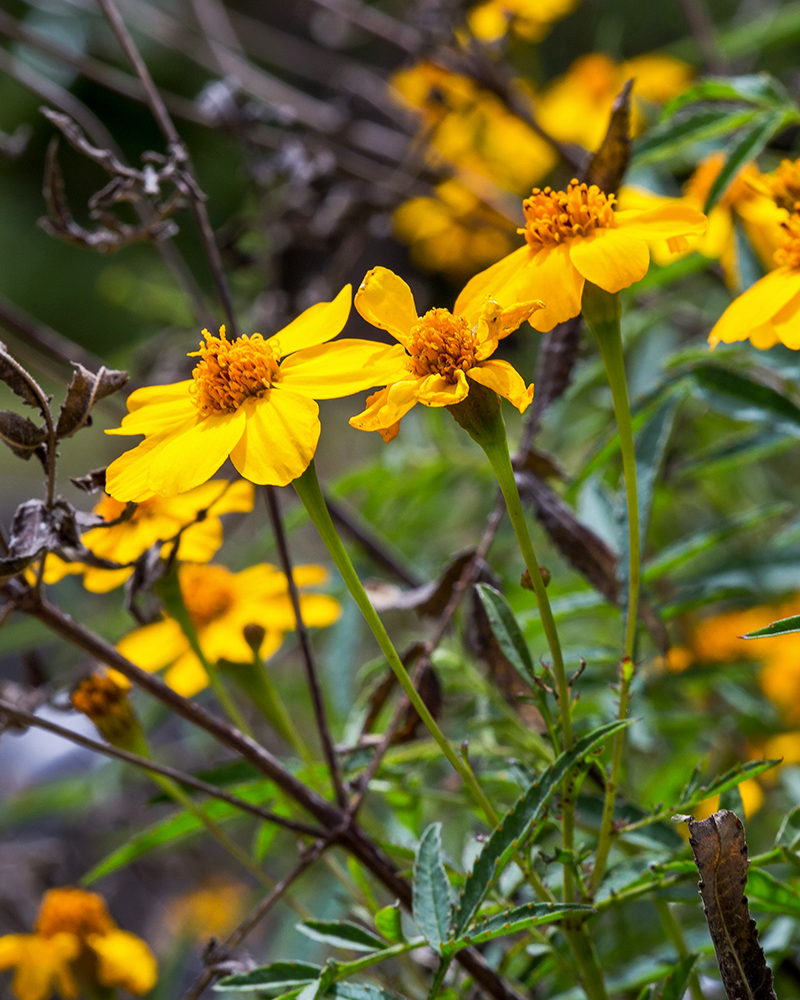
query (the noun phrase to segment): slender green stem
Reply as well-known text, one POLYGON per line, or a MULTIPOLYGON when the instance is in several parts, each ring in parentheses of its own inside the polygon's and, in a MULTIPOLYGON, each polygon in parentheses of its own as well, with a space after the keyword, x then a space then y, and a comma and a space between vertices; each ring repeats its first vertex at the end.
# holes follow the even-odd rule
POLYGON ((333 523, 320 488, 313 460, 305 473, 294 482, 294 486, 310 517, 326 546, 350 593, 364 617, 404 692, 448 760, 461 777, 493 827, 499 823, 499 817, 469 768, 465 767, 438 726, 413 684, 379 617, 375 611, 364 589, 333 523))
POLYGON ((608 1000, 608 995, 604 983, 602 971, 594 944, 585 922, 574 928, 567 927, 565 922, 564 932, 570 944, 580 970, 582 984, 589 1000, 608 1000))
MULTIPOLYGON (((679 958, 684 961, 690 953, 681 928, 673 909, 667 901, 662 899, 656 899, 655 904, 665 933, 675 948, 679 958)), ((693 1000, 705 1000, 697 972, 692 972, 689 981, 689 987, 693 1000)))

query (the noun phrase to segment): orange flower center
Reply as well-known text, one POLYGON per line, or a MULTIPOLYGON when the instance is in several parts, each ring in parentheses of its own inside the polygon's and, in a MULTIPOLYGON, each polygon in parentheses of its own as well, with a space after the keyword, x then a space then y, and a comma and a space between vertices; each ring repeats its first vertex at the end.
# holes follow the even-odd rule
POLYGON ((244 335, 232 342, 227 341, 225 327, 220 327, 220 337, 213 336, 207 331, 203 331, 206 343, 201 343, 199 351, 189 354, 202 358, 193 371, 194 384, 192 388, 195 403, 203 415, 234 412, 246 399, 262 397, 278 379, 280 352, 277 344, 270 344, 258 333, 251 336, 244 335))
POLYGON ((453 315, 448 309, 434 308, 421 317, 410 333, 410 369, 417 376, 439 375, 454 384, 459 380, 456 373, 459 369, 465 373, 476 365, 475 350, 475 338, 471 328, 463 317, 453 315))
POLYGON ((522 202, 526 221, 525 228, 517 231, 524 234, 527 242, 535 250, 557 246, 576 236, 586 236, 598 228, 615 228, 614 209, 615 197, 604 193, 595 185, 588 186, 573 179, 565 191, 553 191, 549 186, 544 189, 534 188, 531 197, 522 202))
POLYGON ((800 202, 796 202, 794 206, 794 212, 782 226, 784 233, 781 246, 775 253, 775 259, 778 264, 796 268, 800 267, 800 202))
POLYGON ((782 161, 772 175, 768 175, 766 179, 771 191, 772 197, 779 206, 791 211, 796 208, 796 204, 800 199, 800 160, 791 161, 787 159, 782 161))
POLYGON ((185 564, 181 567, 180 574, 181 591, 186 608, 196 628, 203 628, 223 615, 234 605, 235 595, 233 580, 233 574, 222 566, 185 564))
POLYGON ((89 935, 96 934, 105 935, 114 930, 116 926, 107 909, 105 902, 99 895, 76 888, 61 888, 48 891, 43 899, 35 929, 39 935, 48 938, 62 932, 68 932, 76 935, 85 940, 89 935))

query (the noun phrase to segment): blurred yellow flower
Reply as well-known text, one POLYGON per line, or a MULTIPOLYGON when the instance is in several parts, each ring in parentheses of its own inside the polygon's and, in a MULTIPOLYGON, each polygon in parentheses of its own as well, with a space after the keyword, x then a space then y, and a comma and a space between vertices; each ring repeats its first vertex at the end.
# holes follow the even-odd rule
POLYGON ((489 0, 470 9, 467 16, 469 26, 475 37, 485 42, 494 42, 500 40, 510 28, 519 36, 530 42, 539 41, 546 36, 552 23, 565 17, 576 7, 579 0, 489 0))
MULTIPOLYGON (((741 225, 763 265, 768 269, 775 267, 774 255, 779 245, 782 233, 781 225, 787 214, 777 207, 773 199, 761 191, 761 176, 755 164, 749 164, 740 171, 726 192, 708 214, 708 229, 696 240, 692 240, 685 253, 698 252, 709 258, 720 260, 727 286, 734 290, 740 288, 740 270, 736 228, 737 222, 741 225)), ((619 197, 620 208, 641 210, 680 202, 702 212, 713 184, 725 163, 725 153, 717 152, 705 158, 686 183, 682 199, 662 197, 638 188, 623 188, 619 197)), ((664 242, 651 245, 652 258, 661 266, 680 256, 672 254, 664 242)))
POLYGON ((588 280, 611 294, 617 292, 643 278, 649 267, 649 242, 666 241, 671 250, 685 250, 688 237, 701 235, 706 225, 706 218, 701 212, 680 203, 655 207, 647 211, 615 211, 615 196, 602 193, 596 185, 589 186, 574 179, 565 191, 534 188, 532 196, 523 202, 526 226, 518 232, 525 234, 526 244, 473 278, 458 297, 455 309, 473 323, 486 298, 505 304, 534 299, 544 299, 544 307, 530 318, 530 322, 537 330, 548 331, 558 324, 580 313, 584 283, 588 280))
POLYGON ((92 975, 94 988, 122 988, 140 996, 149 992, 157 981, 157 963, 146 943, 135 935, 119 929, 109 914, 104 900, 97 894, 70 887, 51 890, 45 894, 33 934, 17 934, 0 937, 0 970, 15 968, 12 991, 19 1000, 48 1000, 55 990, 65 1000, 77 1000, 81 993, 77 972, 92 975))
MULTIPOLYGON (((166 558, 173 548, 173 540, 180 531, 178 556, 185 562, 208 562, 223 543, 223 530, 220 515, 233 512, 248 512, 253 509, 255 494, 253 483, 245 481, 212 480, 188 492, 172 498, 152 497, 139 503, 130 517, 121 519, 128 505, 107 495, 93 508, 93 513, 110 522, 120 519, 118 523, 89 530, 82 537, 84 545, 100 558, 119 563, 132 563, 155 544, 162 543, 162 556, 166 558)), ((83 573, 83 586, 92 593, 105 593, 123 584, 133 572, 132 566, 121 569, 105 569, 78 563, 68 563, 52 553, 47 556, 44 580, 47 584, 55 583, 66 575, 83 573)))
POLYGON ((446 309, 433 308, 420 318, 409 285, 390 270, 378 266, 367 273, 356 295, 355 306, 364 319, 395 337, 405 348, 404 357, 386 387, 368 398, 366 410, 350 419, 351 426, 367 431, 379 431, 387 442, 398 434, 400 420, 418 401, 428 406, 451 406, 466 398, 469 392, 469 380, 485 385, 507 399, 523 413, 533 399, 533 386, 526 387, 522 378, 508 362, 490 359, 500 339, 514 331, 542 305, 538 302, 518 302, 503 311, 495 302, 485 301, 477 311, 475 321, 469 324, 456 308, 455 314, 446 309))
POLYGON ((167 923, 172 934, 181 935, 206 942, 210 937, 223 938, 232 930, 244 915, 248 893, 247 887, 237 882, 212 881, 207 884, 182 895, 171 902, 167 911, 167 923))
MULTIPOLYGON (((220 565, 182 564, 177 572, 184 603, 194 625, 201 648, 208 662, 217 663, 221 658, 236 663, 250 663, 254 653, 243 635, 246 625, 259 625, 265 630, 259 653, 265 660, 281 646, 284 634, 297 626, 284 574, 270 564, 258 564, 236 574, 220 565)), ((182 696, 192 697, 209 684, 208 676, 178 622, 169 616, 160 621, 141 627, 122 639, 117 646, 119 652, 143 669, 151 672, 167 667, 165 682, 182 696)), ((340 607, 336 599, 324 594, 303 594, 300 598, 303 619, 309 627, 325 627, 339 619, 340 607)), ((298 587, 321 584, 327 579, 327 571, 320 565, 295 566, 294 577, 298 587)))
POLYGON ((313 305, 277 334, 265 340, 259 333, 228 341, 223 327, 218 338, 204 330, 205 342, 193 356, 200 356, 191 380, 136 390, 128 400, 129 414, 122 420, 122 426, 106 433, 145 436, 145 440, 112 463, 107 470, 107 492, 117 500, 141 502, 155 495, 171 497, 205 483, 229 457, 243 478, 259 484, 286 485, 305 471, 314 455, 320 432, 317 399, 342 397, 377 384, 396 363, 389 349, 372 341, 350 340, 327 343, 343 329, 350 312, 350 286, 346 286, 333 302, 313 305))
POLYGON ((556 140, 576 143, 592 151, 599 147, 607 130, 613 102, 627 80, 633 78, 631 126, 634 135, 640 135, 646 124, 646 103, 662 104, 681 93, 690 83, 694 71, 689 65, 670 56, 654 53, 639 56, 618 65, 602 53, 591 53, 576 59, 564 76, 554 81, 536 101, 536 115, 543 129, 556 140))

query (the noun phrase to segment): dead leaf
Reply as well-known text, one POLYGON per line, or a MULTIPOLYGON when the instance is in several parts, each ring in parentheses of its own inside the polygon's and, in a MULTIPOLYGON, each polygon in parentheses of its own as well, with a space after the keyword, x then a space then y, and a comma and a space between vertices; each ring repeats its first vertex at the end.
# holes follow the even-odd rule
POLYGON ((433 617, 442 613, 452 597, 454 588, 460 579, 466 567, 474 557, 474 549, 470 549, 454 557, 437 579, 419 587, 404 591, 393 585, 370 586, 366 588, 375 610, 381 612, 393 610, 416 610, 420 615, 433 617))
POLYGON ((121 389, 129 381, 127 372, 106 369, 103 365, 95 375, 81 365, 76 363, 74 374, 69 387, 65 401, 61 407, 56 428, 56 434, 59 439, 72 435, 89 422, 91 410, 95 403, 121 389))
POLYGON ((772 974, 759 944, 755 923, 750 916, 747 899, 744 895, 749 860, 743 825, 737 816, 729 810, 720 810, 703 821, 689 821, 690 841, 701 878, 699 888, 724 987, 729 1000, 776 1000, 772 974))
POLYGON ((588 184, 595 184, 604 192, 608 194, 616 193, 619 188, 631 155, 630 123, 630 96, 634 81, 628 80, 614 102, 606 135, 600 147, 590 162, 587 172, 586 179, 588 184))
POLYGON ((79 477, 70 477, 70 482, 78 489, 89 494, 93 494, 97 492, 105 490, 106 480, 106 467, 89 471, 85 476, 79 477))
POLYGON ((0 378, 12 391, 29 405, 42 411, 40 399, 44 399, 44 395, 33 378, 8 352, 5 345, 0 342, 0 378))
MULTIPOLYGON (((417 688, 423 703, 428 709, 432 716, 436 721, 441 715, 443 701, 441 686, 436 673, 430 663, 425 663, 417 688)), ((416 738, 418 729, 421 723, 420 717, 413 705, 409 704, 402 722, 396 731, 392 739, 392 745, 403 744, 416 738)))
POLYGON ((27 460, 34 454, 38 452, 43 459, 45 452, 43 445, 47 438, 47 429, 43 426, 38 426, 28 418, 20 415, 13 411, 0 411, 0 437, 17 457, 27 460))

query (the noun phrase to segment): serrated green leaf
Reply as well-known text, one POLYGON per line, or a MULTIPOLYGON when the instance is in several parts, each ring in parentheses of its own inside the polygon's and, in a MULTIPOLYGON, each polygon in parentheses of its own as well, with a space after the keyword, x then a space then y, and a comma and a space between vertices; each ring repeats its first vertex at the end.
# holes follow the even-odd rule
POLYGON ((214 986, 215 991, 251 991, 256 990, 273 993, 285 992, 318 980, 322 971, 322 967, 310 963, 283 961, 268 964, 245 973, 240 973, 225 977, 214 986))
POLYGON ((742 169, 759 155, 773 137, 781 131, 796 117, 786 107, 760 116, 749 124, 727 154, 726 162, 713 182, 703 212, 708 213, 718 202, 728 189, 742 169))
POLYGON ((557 921, 570 914, 577 913, 587 916, 596 912, 592 906, 580 904, 528 903, 508 910, 502 913, 480 920, 468 928, 466 932, 457 939, 447 942, 444 950, 446 954, 452 954, 464 947, 481 944, 487 941, 523 930, 529 927, 557 921))
POLYGON ((637 166, 667 158, 694 144, 734 132, 751 122, 759 113, 756 109, 748 108, 732 111, 727 108, 713 108, 703 107, 695 110, 678 121, 671 121, 652 129, 634 145, 633 162, 637 166))
POLYGON ((492 631, 503 653, 527 682, 531 684, 534 676, 534 664, 526 642, 512 610, 504 596, 494 588, 487 584, 478 584, 476 588, 483 607, 489 620, 492 631))
POLYGON ((333 946, 350 950, 370 952, 383 949, 385 945, 380 939, 358 924, 348 921, 330 921, 309 919, 295 925, 296 929, 311 939, 324 942, 333 946))
POLYGON ((399 901, 395 903, 384 907, 376 913, 374 918, 377 929, 387 940, 397 943, 404 941, 404 939, 399 901))
POLYGON ((413 916, 420 930, 433 950, 442 955, 442 944, 448 939, 452 912, 450 889, 442 857, 441 834, 441 823, 434 823, 427 827, 420 841, 413 872, 413 916))
POLYGON ((585 757, 616 731, 630 724, 632 719, 611 721, 579 739, 570 751, 565 751, 547 768, 543 771, 505 815, 485 844, 467 877, 455 911, 454 936, 461 936, 474 917, 486 893, 533 824, 539 820, 552 796, 567 774, 585 757))
POLYGON ((800 631, 800 615, 797 615, 778 620, 760 629, 752 631, 740 637, 744 639, 754 639, 788 634, 800 631))
POLYGON ((699 954, 690 954, 676 964, 666 978, 659 1000, 682 1000, 687 989, 691 977, 699 959, 699 954))

